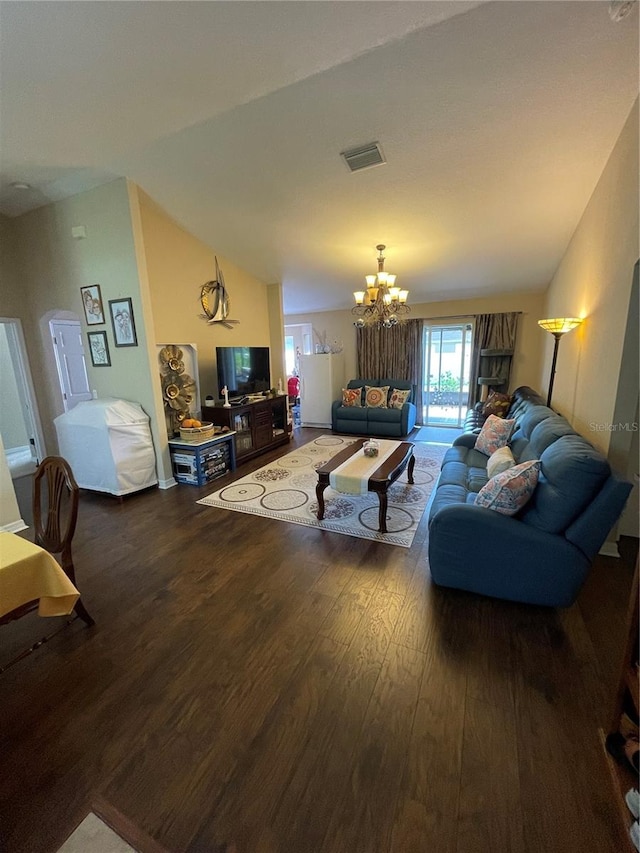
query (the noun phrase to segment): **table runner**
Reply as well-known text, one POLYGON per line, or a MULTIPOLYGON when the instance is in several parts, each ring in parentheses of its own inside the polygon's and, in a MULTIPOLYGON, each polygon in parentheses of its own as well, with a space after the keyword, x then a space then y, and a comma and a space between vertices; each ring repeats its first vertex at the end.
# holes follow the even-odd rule
POLYGON ((59 616, 71 613, 80 594, 53 556, 43 549, 13 533, 0 531, 0 617, 31 601, 39 599, 38 612, 40 616, 59 616))
POLYGON ((377 456, 371 457, 366 457, 362 448, 329 474, 329 485, 336 491, 347 494, 364 495, 368 492, 368 480, 373 473, 393 452, 399 446, 399 442, 385 439, 376 439, 379 446, 379 452, 377 456))

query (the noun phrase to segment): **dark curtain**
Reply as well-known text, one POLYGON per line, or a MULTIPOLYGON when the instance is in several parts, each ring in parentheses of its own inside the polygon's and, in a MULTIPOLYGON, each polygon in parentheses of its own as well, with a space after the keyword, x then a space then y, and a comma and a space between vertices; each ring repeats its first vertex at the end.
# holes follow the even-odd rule
POLYGON ((357 379, 377 379, 388 378, 403 379, 415 385, 418 420, 422 420, 422 398, 424 363, 423 331, 424 320, 406 320, 388 329, 369 326, 356 329, 357 365, 357 379))
POLYGON ((519 312, 501 313, 476 315, 472 353, 469 392, 469 403, 470 407, 480 400, 482 388, 477 382, 479 376, 494 376, 499 378, 494 387, 506 393, 509 389, 509 385, 512 356, 481 356, 481 350, 486 349, 502 349, 509 350, 513 353, 515 349, 519 312))

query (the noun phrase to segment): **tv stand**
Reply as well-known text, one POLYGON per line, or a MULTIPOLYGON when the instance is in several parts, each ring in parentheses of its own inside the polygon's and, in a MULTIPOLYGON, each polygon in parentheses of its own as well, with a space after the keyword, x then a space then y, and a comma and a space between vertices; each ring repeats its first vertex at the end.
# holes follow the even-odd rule
POLYGON ((281 445, 288 443, 290 436, 290 427, 287 416, 287 395, 281 395, 276 397, 248 403, 233 403, 229 408, 219 405, 202 408, 202 419, 219 426, 226 426, 235 432, 235 440, 236 458, 238 463, 248 460, 281 445))

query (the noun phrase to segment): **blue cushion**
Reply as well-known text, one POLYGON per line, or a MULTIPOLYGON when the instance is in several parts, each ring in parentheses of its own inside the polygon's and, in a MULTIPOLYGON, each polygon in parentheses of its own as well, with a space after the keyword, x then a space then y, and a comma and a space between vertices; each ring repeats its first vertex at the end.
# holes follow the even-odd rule
POLYGON ((467 472, 467 487, 470 492, 477 493, 485 486, 488 481, 486 470, 486 467, 481 468, 475 467, 468 467, 467 472))
POLYGON ((442 468, 447 462, 465 462, 467 453, 469 448, 462 445, 454 445, 448 449, 445 453, 441 467, 442 468))
POLYGON ((441 485, 455 484, 464 488, 466 493, 467 475, 467 465, 463 462, 458 462, 452 461, 444 464, 441 470, 438 488, 438 492, 441 485))
MULTIPOLYGON (((441 508, 454 504, 462 504, 466 503, 469 494, 464 486, 452 484, 440 484, 434 497, 430 511, 430 518, 433 518, 441 508)), ((471 493, 471 500, 475 501, 475 493, 471 493)))
POLYGON ((340 420, 350 420, 366 422, 367 418, 367 409, 363 407, 339 407, 337 411, 337 418, 340 420))
POLYGON ((535 458, 539 458, 550 445, 559 438, 565 435, 576 435, 576 432, 565 418, 559 415, 554 415, 540 422, 532 432, 530 442, 530 447, 535 454, 535 458))
POLYGON ((610 468, 606 459, 582 437, 574 434, 560 437, 547 448, 541 456, 541 472, 537 487, 532 498, 517 517, 526 523, 550 533, 559 533, 564 531, 592 500, 610 474, 610 468))
POLYGON ((401 418, 401 409, 394 409, 375 407, 370 407, 366 409, 368 414, 368 418, 369 423, 392 423, 396 424, 400 422, 401 418))
POLYGON ((536 405, 529 408, 523 415, 518 425, 518 430, 522 432, 523 437, 530 439, 535 428, 544 420, 554 415, 554 412, 549 408, 545 406, 540 406, 536 405))

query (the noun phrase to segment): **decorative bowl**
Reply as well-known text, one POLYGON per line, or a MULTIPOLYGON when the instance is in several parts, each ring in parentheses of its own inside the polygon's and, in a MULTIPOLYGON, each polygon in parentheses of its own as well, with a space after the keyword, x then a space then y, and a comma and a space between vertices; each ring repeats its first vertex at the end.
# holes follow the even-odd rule
POLYGON ((187 441, 197 442, 205 440, 214 436, 216 430, 212 422, 202 422, 201 427, 180 427, 180 436, 182 440, 187 441))

